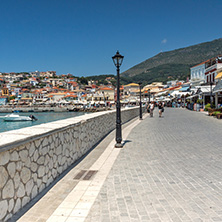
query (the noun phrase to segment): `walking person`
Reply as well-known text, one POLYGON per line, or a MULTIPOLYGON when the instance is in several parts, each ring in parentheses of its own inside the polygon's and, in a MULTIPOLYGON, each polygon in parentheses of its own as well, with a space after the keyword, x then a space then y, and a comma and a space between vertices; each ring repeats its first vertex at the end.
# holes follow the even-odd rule
POLYGON ((164 110, 164 104, 161 102, 158 103, 159 113, 159 117, 161 118, 162 117, 162 113, 164 110))
POLYGON ((148 103, 146 107, 148 113, 150 114, 150 103, 148 103))
POLYGON ((153 100, 149 106, 151 107, 149 107, 150 113, 150 117, 153 117, 153 113, 155 106, 155 104, 153 100))

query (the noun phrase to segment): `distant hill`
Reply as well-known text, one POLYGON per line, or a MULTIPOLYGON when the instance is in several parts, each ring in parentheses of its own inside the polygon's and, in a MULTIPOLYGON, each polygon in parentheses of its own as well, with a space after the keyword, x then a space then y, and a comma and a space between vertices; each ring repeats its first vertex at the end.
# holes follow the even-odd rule
POLYGON ((216 40, 195 45, 166 52, 162 52, 153 57, 142 62, 126 71, 121 74, 121 78, 122 78, 124 82, 134 81, 134 82, 138 81, 142 81, 146 83, 150 83, 156 81, 161 81, 165 82, 171 79, 181 79, 185 80, 189 75, 190 71, 190 67, 191 67, 217 55, 222 54, 222 38, 216 40))

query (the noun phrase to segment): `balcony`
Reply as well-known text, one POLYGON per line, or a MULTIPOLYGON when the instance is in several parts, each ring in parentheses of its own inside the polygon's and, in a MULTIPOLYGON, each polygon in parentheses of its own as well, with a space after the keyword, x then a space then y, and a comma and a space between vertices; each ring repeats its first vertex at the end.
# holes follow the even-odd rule
POLYGON ((217 69, 217 64, 213 64, 208 66, 206 65, 205 73, 210 71, 213 70, 217 69))

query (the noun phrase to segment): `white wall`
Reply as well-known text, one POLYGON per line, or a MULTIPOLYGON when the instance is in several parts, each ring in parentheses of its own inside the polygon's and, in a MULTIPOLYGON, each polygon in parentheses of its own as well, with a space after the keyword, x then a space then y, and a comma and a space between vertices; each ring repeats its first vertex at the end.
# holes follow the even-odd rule
POLYGON ((195 80, 199 79, 197 80, 205 80, 206 82, 205 73, 205 64, 201 64, 201 65, 196 66, 190 69, 190 79, 192 80, 196 79, 195 80))
MULTIPOLYGON (((95 113, 73 118, 53 122, 11 131, 0 134, 0 221, 7 221, 14 214, 24 207, 27 203, 41 192, 48 186, 65 170, 81 157, 105 136, 116 127, 116 111, 106 111, 105 112, 95 113)), ((122 121, 124 123, 139 115, 139 107, 126 109, 121 111, 122 121)))

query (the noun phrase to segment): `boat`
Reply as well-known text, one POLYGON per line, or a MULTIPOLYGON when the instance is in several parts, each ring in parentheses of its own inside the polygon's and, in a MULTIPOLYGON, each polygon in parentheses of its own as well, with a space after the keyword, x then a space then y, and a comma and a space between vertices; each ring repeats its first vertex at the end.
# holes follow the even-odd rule
POLYGON ((36 117, 32 115, 28 116, 21 116, 17 114, 9 114, 3 117, 4 122, 5 121, 11 122, 14 121, 36 121, 37 119, 36 117))

